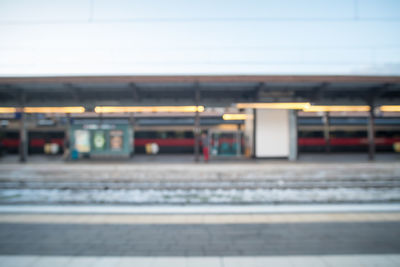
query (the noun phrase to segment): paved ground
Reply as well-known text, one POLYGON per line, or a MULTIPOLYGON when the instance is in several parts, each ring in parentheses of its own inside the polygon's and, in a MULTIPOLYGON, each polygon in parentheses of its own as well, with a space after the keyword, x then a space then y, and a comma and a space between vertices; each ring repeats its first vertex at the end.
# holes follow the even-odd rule
POLYGON ((242 215, 266 215, 271 214, 275 215, 284 214, 288 214, 299 215, 308 213, 314 215, 316 214, 327 213, 331 216, 340 213, 350 215, 354 214, 358 217, 362 213, 378 214, 389 213, 395 215, 400 213, 400 203, 362 204, 358 203, 356 204, 313 204, 303 205, 299 204, 293 205, 117 205, 28 205, 0 205, 0 212, 2 218, 6 215, 18 214, 22 215, 39 214, 85 214, 94 215, 101 214, 109 216, 115 214, 120 215, 124 214, 143 215, 189 215, 193 214, 202 215, 224 215, 229 214, 233 215, 237 214, 242 215))
POLYGON ((13 255, 60 255, 83 256, 245 256, 278 255, 325 255, 348 254, 391 254, 400 253, 400 222, 336 223, 326 223, 311 223, 245 224, 235 224, 223 225, 201 224, 113 225, 85 224, 12 224, 2 223, 0 227, 0 254, 13 255))
POLYGON ((173 211, 174 207, 169 208, 169 212, 155 213, 157 209, 145 214, 138 209, 126 209, 125 214, 118 207, 114 213, 108 208, 98 208, 96 213, 91 213, 85 208, 75 213, 61 207, 37 208, 27 212, 28 207, 15 206, 0 210, 0 266, 176 266, 268 266, 268 264, 283 266, 398 266, 400 259, 400 214, 397 205, 378 205, 364 206, 357 211, 355 204, 347 207, 338 206, 324 211, 324 206, 315 209, 304 207, 299 209, 300 213, 296 212, 296 206, 286 207, 279 212, 261 212, 267 209, 253 208, 243 209, 237 213, 208 213, 201 209, 189 214, 184 207, 181 213, 173 211))
MULTIPOLYGON (((400 212, 395 203, 389 207, 380 209, 378 204, 373 209, 353 207, 347 211, 342 208, 311 208, 274 209, 252 208, 250 212, 243 211, 243 207, 228 206, 224 212, 215 208, 197 208, 185 207, 185 211, 176 213, 167 208, 161 213, 155 211, 163 207, 150 208, 147 212, 135 212, 127 205, 101 211, 101 207, 74 210, 74 206, 51 208, 40 211, 40 207, 27 207, 15 212, 19 206, 0 207, 0 266, 203 266, 400 266, 400 212)), ((9 162, 0 165, 0 182, 3 189, 8 188, 15 189, 32 186, 65 186, 67 182, 71 186, 96 186, 103 183, 119 186, 174 185, 199 183, 195 186, 203 186, 203 182, 219 186, 226 184, 240 185, 244 181, 258 185, 290 186, 291 190, 297 186, 311 183, 322 191, 321 187, 357 186, 371 192, 373 187, 397 190, 400 177, 400 168, 397 159, 370 163, 364 160, 345 160, 293 163, 284 161, 228 162, 202 164, 149 161, 134 163, 71 163, 55 162, 51 164, 41 161, 21 165, 9 162)))
POLYGON ((334 266, 345 267, 350 267, 359 266, 366 267, 370 266, 377 267, 397 267, 400 263, 400 255, 385 254, 384 256, 380 255, 336 255, 314 256, 293 256, 251 257, 105 257, 90 257, 86 256, 80 257, 58 256, 0 256, 0 266, 20 266, 49 267, 77 267, 87 267, 91 266, 96 267, 139 267, 143 266, 148 267, 205 267, 250 267, 255 266, 259 267, 274 266, 291 267, 295 266, 316 267, 330 267, 334 266))

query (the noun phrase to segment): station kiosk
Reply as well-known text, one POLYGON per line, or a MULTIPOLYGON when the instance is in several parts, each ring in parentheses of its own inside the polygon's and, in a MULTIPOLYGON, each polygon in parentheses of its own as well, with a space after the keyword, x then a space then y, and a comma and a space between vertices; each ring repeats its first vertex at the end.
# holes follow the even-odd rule
POLYGON ((133 154, 133 130, 128 120, 120 119, 109 119, 105 120, 95 119, 83 119, 81 120, 75 120, 71 122, 69 133, 71 156, 72 159, 88 158, 97 158, 101 157, 105 158, 109 157, 128 158, 133 154))

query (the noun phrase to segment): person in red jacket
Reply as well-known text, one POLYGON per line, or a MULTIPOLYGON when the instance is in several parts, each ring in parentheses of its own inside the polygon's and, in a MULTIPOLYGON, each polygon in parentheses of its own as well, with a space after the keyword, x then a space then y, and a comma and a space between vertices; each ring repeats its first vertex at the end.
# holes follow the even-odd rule
POLYGON ((201 136, 202 146, 203 154, 205 163, 206 162, 208 162, 209 158, 209 142, 207 134, 204 131, 201 136))

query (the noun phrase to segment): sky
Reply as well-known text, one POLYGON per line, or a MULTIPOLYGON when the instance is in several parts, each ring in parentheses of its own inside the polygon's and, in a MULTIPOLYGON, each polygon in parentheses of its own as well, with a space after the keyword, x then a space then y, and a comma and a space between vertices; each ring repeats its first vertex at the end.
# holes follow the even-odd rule
POLYGON ((110 75, 140 75, 223 74, 306 75, 400 75, 400 0, 203 0, 149 0, 145 1, 131 0, 0 0, 0 76, 110 75))

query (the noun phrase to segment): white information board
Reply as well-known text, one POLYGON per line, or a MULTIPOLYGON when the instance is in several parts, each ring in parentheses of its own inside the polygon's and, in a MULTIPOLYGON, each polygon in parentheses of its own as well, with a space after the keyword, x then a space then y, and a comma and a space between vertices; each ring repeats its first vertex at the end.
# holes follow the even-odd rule
POLYGON ((289 139, 289 110, 257 109, 256 111, 255 130, 255 153, 256 157, 288 157, 290 144, 289 139))

